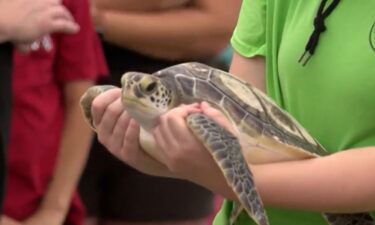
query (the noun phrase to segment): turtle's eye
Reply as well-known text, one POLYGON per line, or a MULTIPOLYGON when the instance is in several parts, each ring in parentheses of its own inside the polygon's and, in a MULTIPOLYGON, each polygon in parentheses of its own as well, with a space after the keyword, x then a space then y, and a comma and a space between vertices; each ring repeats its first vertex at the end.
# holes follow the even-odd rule
POLYGON ((153 83, 148 84, 145 89, 145 91, 147 94, 151 94, 152 93, 156 90, 156 86, 157 86, 156 82, 151 82, 153 83))
POLYGON ((150 95, 154 93, 157 89, 157 82, 151 79, 147 78, 148 79, 143 79, 141 83, 140 82, 140 87, 142 92, 147 95, 150 95))

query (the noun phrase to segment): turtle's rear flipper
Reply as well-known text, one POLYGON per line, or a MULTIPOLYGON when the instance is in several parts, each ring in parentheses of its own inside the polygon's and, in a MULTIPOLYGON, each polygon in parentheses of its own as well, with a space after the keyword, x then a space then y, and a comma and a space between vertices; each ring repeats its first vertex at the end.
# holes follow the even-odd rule
POLYGON ((374 220, 369 213, 365 213, 345 214, 338 214, 324 213, 323 215, 330 225, 373 225, 375 224, 374 220))
POLYGON ((93 123, 93 119, 91 113, 91 108, 93 100, 100 94, 106 91, 117 87, 110 85, 96 85, 98 86, 93 86, 86 90, 86 91, 82 96, 80 100, 80 105, 85 119, 88 124, 95 130, 93 123))
POLYGON ((201 140, 204 145, 212 155, 214 159, 221 169, 228 183, 232 188, 236 194, 239 200, 251 218, 259 225, 269 225, 268 220, 260 198, 255 187, 252 174, 242 154, 241 147, 237 138, 210 118, 203 114, 196 113, 188 116, 187 123, 190 128, 198 139, 201 140))

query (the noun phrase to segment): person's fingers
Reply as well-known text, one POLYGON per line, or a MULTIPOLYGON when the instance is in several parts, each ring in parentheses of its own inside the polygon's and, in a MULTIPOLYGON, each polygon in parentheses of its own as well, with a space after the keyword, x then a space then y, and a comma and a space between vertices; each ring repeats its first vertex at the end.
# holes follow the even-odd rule
POLYGON ((201 104, 201 108, 204 113, 207 113, 207 115, 218 115, 220 112, 221 114, 220 110, 217 109, 213 107, 208 103, 206 102, 202 102, 201 104))
POLYGON ((226 117, 224 115, 221 111, 213 107, 206 102, 202 102, 201 105, 202 112, 208 116, 221 124, 226 117))
POLYGON ((164 122, 170 119, 172 118, 170 117, 175 117, 186 118, 189 114, 194 113, 198 113, 203 111, 200 108, 199 103, 194 103, 188 105, 182 104, 179 106, 160 116, 159 120, 163 120, 164 122))
POLYGON ((70 21, 65 19, 58 18, 60 19, 56 19, 51 22, 48 28, 48 33, 56 33, 54 32, 61 33, 74 34, 80 31, 80 26, 76 23, 74 21, 70 21))
POLYGON ((124 140, 124 142, 123 146, 125 146, 131 144, 139 144, 139 140, 140 126, 134 119, 130 119, 128 126, 128 130, 127 128, 126 133, 124 140))
POLYGON ((140 146, 140 127, 138 123, 133 119, 131 119, 125 136, 123 146, 121 152, 117 153, 117 156, 125 161, 129 165, 145 173, 152 175, 174 177, 174 175, 169 172, 166 166, 159 161, 155 159, 145 152, 140 146))
POLYGON ((112 89, 105 92, 106 93, 101 94, 94 99, 92 103, 92 109, 91 109, 93 121, 94 126, 95 126, 101 122, 103 115, 109 105, 115 101, 120 98, 121 93, 121 89, 119 88, 115 88, 117 89, 112 89))
POLYGON ((168 144, 167 140, 171 141, 173 139, 168 139, 167 135, 165 134, 161 131, 159 126, 154 129, 153 136, 155 140, 156 147, 159 152, 158 153, 159 159, 157 159, 165 164, 168 164, 167 155, 167 154, 165 151, 170 149, 174 145, 168 144))
POLYGON ((173 109, 166 114, 161 116, 159 121, 159 125, 155 128, 153 133, 158 145, 164 152, 164 158, 168 158, 178 156, 177 152, 169 152, 173 151, 181 145, 180 143, 189 143, 191 140, 191 135, 190 131, 187 127, 185 117, 191 113, 198 112, 202 111, 198 108, 199 104, 194 104, 192 105, 182 105, 178 107, 173 109))
POLYGON ((168 128, 163 131, 173 134, 181 133, 180 138, 180 140, 185 140, 185 138, 189 138, 190 131, 187 127, 186 122, 186 118, 189 114, 194 113, 199 113, 203 111, 199 108, 199 104, 193 104, 189 105, 184 105, 177 108, 169 114, 173 117, 171 117, 167 118, 167 122, 168 126, 164 126, 161 128, 168 128))
POLYGON ((74 18, 67 8, 64 8, 66 7, 59 5, 55 5, 57 6, 53 6, 48 10, 49 18, 54 19, 65 19, 69 21, 74 21, 74 18))
POLYGON ((113 142, 112 147, 116 149, 118 148, 122 148, 123 146, 125 136, 131 119, 130 118, 127 112, 124 110, 119 118, 116 123, 111 137, 112 142, 113 142))
POLYGON ((198 109, 196 104, 192 105, 182 105, 173 109, 159 118, 159 125, 158 130, 162 135, 157 138, 163 137, 165 143, 170 143, 165 145, 168 145, 173 146, 177 146, 177 142, 183 140, 184 140, 185 136, 180 133, 186 130, 185 118, 189 113, 190 112, 199 112, 200 110, 198 109))
POLYGON ((127 162, 133 166, 137 166, 136 165, 138 161, 140 148, 139 143, 140 125, 133 119, 132 118, 129 122, 128 127, 125 133, 125 136, 123 140, 123 146, 120 155, 121 158, 126 159, 127 162))
POLYGON ((213 107, 208 103, 206 102, 202 102, 201 105, 202 112, 209 117, 225 128, 232 132, 234 134, 236 134, 237 133, 235 129, 229 121, 228 119, 220 110, 213 107))
POLYGON ((98 133, 101 133, 105 135, 112 135, 117 122, 122 114, 124 110, 124 108, 122 104, 120 99, 117 99, 109 105, 108 106, 105 111, 102 118, 100 123, 96 126, 98 133))

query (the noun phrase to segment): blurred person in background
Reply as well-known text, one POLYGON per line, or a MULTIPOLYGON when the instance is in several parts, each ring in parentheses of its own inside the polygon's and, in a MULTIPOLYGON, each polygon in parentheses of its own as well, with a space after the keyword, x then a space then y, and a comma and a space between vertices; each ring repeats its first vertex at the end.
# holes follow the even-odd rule
MULTIPOLYGON (((2 224, 44 225, 59 225, 66 224, 77 225, 81 224, 84 216, 84 209, 75 191, 77 183, 86 160, 92 137, 92 133, 83 120, 78 103, 81 95, 89 86, 93 85, 98 77, 106 72, 104 61, 99 42, 92 24, 87 0, 66 0, 54 3, 59 7, 52 11, 50 17, 57 18, 62 23, 65 17, 74 22, 78 32, 74 34, 64 34, 59 32, 51 34, 41 32, 35 39, 26 40, 28 55, 15 50, 13 55, 12 88, 12 110, 9 143, 7 151, 7 178, 4 203, 4 214, 5 218, 2 224)), ((36 4, 47 5, 51 2, 37 2, 36 4)), ((40 17, 40 22, 49 17, 40 17)))
POLYGON ((79 25, 73 19, 70 14, 63 5, 59 4, 59 0, 36 0, 32 1, 24 0, 1 0, 0 3, 0 218, 0 224, 8 224, 12 222, 6 217, 1 217, 2 213, 2 206, 4 194, 5 182, 5 173, 6 169, 5 162, 6 149, 8 141, 11 109, 11 87, 12 59, 12 51, 14 46, 26 52, 32 42, 47 34, 56 32, 72 34, 79 31, 79 25))
MULTIPOLYGON (((224 64, 216 58, 227 46, 236 22, 241 1, 207 0, 149 0, 145 1, 133 0, 91 0, 93 19, 97 29, 101 34, 106 57, 110 71, 110 77, 101 82, 119 86, 121 75, 128 71, 140 71, 150 73, 183 61, 201 61, 221 68, 224 64)), ((96 140, 93 145, 89 160, 80 185, 80 191, 88 212, 88 218, 85 225, 127 225, 131 224, 144 225, 196 225, 207 224, 207 219, 213 210, 213 194, 206 189, 186 181, 149 176, 139 172, 121 162, 108 153, 96 140)))

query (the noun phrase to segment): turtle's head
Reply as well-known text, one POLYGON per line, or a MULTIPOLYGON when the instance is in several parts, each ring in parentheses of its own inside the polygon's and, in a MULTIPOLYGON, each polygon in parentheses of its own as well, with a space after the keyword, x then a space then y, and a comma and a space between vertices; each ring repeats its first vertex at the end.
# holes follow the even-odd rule
POLYGON ((153 75, 135 72, 128 72, 123 75, 121 80, 122 86, 122 101, 126 109, 132 118, 133 118, 143 127, 147 129, 155 126, 159 116, 175 106, 176 100, 175 92, 173 88, 169 87, 167 83, 163 83, 159 77, 153 75))

